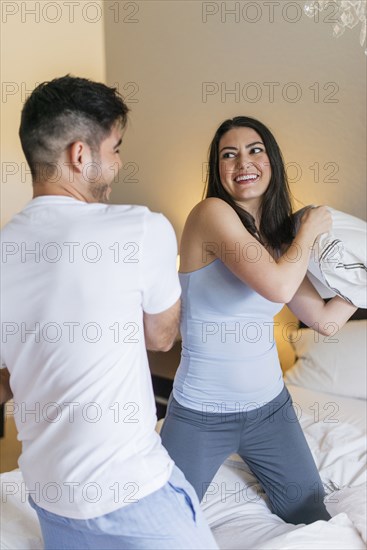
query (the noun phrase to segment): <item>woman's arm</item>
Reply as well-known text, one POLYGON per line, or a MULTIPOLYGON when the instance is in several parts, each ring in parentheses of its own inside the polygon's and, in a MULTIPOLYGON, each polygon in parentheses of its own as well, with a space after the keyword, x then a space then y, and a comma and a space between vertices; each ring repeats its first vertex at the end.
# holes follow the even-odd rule
POLYGON ((4 368, 0 369, 0 404, 2 404, 9 400, 13 397, 12 391, 9 384, 10 374, 7 368, 4 368))
POLYGON ((211 255, 220 259, 237 277, 264 297, 275 302, 286 303, 291 300, 299 287, 306 273, 313 243, 318 235, 330 230, 332 222, 331 216, 326 207, 320 207, 307 210, 301 221, 301 226, 294 240, 285 254, 276 260, 268 252, 247 230, 232 207, 222 200, 215 198, 208 198, 197 205, 189 216, 182 240, 182 254, 191 254, 194 240, 202 249, 202 254, 211 255))
POLYGON ((358 308, 352 305, 338 296, 336 296, 327 302, 322 299, 307 277, 305 278, 291 301, 287 304, 290 310, 305 324, 321 334, 328 336, 335 334, 346 322, 358 308))

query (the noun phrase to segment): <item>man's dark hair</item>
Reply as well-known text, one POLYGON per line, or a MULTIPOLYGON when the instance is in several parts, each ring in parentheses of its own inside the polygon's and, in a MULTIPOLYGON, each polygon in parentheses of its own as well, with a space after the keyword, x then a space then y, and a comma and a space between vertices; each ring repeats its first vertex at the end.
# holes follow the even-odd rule
POLYGON ((36 178, 45 173, 50 177, 55 173, 61 153, 70 145, 76 141, 83 141, 91 147, 93 153, 97 153, 101 143, 110 133, 114 124, 120 124, 121 130, 126 126, 128 109, 117 89, 86 79, 68 75, 38 85, 27 100, 22 111, 19 135, 24 153, 31 170, 32 176, 36 178))
POLYGON ((295 232, 294 223, 292 216, 292 207, 289 187, 282 154, 278 145, 272 133, 264 124, 257 120, 246 116, 239 116, 232 119, 225 120, 219 127, 216 132, 209 149, 209 166, 205 197, 218 197, 230 204, 237 214, 248 231, 257 239, 268 244, 275 249, 280 249, 282 245, 288 244, 293 240, 295 232), (232 129, 242 127, 251 128, 257 132, 262 139, 270 162, 271 172, 271 177, 269 185, 264 195, 261 207, 260 234, 258 234, 253 216, 238 205, 222 185, 219 172, 219 143, 223 135, 232 129))

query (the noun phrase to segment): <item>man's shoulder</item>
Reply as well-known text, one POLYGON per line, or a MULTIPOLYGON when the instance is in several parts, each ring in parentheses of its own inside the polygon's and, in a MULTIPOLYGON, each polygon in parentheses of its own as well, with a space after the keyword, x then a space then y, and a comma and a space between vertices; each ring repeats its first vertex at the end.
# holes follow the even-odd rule
POLYGON ((147 206, 139 205, 115 204, 105 205, 103 214, 115 219, 125 220, 126 222, 130 221, 140 222, 144 224, 156 224, 160 225, 168 222, 167 218, 162 213, 151 211, 147 206))
POLYGON ((138 205, 114 204, 112 205, 105 205, 108 212, 112 215, 123 215, 127 218, 141 218, 145 223, 150 224, 161 226, 171 225, 168 219, 163 213, 157 212, 151 210, 146 206, 138 205))
POLYGON ((114 214, 117 213, 123 213, 127 215, 145 216, 150 211, 148 207, 142 205, 126 204, 107 204, 97 203, 100 210, 104 210, 108 213, 114 214))

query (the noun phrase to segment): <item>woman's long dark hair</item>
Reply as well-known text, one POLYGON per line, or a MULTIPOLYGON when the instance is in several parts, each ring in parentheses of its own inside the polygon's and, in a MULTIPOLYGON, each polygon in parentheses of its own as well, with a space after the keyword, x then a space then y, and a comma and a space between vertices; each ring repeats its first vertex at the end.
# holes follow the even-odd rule
POLYGON ((295 229, 292 214, 292 207, 289 187, 282 154, 273 135, 267 127, 255 119, 243 116, 239 116, 223 122, 217 130, 210 146, 209 153, 209 167, 205 194, 205 198, 212 197, 220 198, 227 202, 236 212, 247 230, 258 240, 263 243, 268 244, 274 249, 280 249, 282 245, 290 243, 294 239, 295 229), (264 194, 261 207, 260 225, 258 233, 253 216, 236 204, 234 200, 221 183, 219 171, 219 142, 223 135, 230 130, 239 127, 247 127, 256 131, 261 137, 270 161, 271 177, 269 185, 264 194))

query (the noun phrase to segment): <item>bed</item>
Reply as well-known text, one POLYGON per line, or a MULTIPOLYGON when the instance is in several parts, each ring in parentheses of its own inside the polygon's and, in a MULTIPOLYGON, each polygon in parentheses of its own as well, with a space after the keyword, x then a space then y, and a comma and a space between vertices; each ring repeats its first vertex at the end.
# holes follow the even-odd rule
MULTIPOLYGON (((290 525, 271 513, 265 495, 245 463, 236 454, 229 457, 216 474, 203 499, 202 507, 220 548, 233 550, 258 549, 336 549, 345 550, 366 548, 366 448, 367 436, 366 425, 367 409, 366 356, 366 338, 367 320, 351 320, 334 337, 324 337, 308 329, 297 330, 292 335, 292 343, 298 360, 285 375, 285 380, 293 399, 293 403, 320 472, 327 493, 326 504, 332 517, 331 521, 318 521, 310 525, 290 525)), ((1 549, 42 549, 42 543, 36 514, 27 503, 21 471, 15 470, 1 475, 1 549)))

